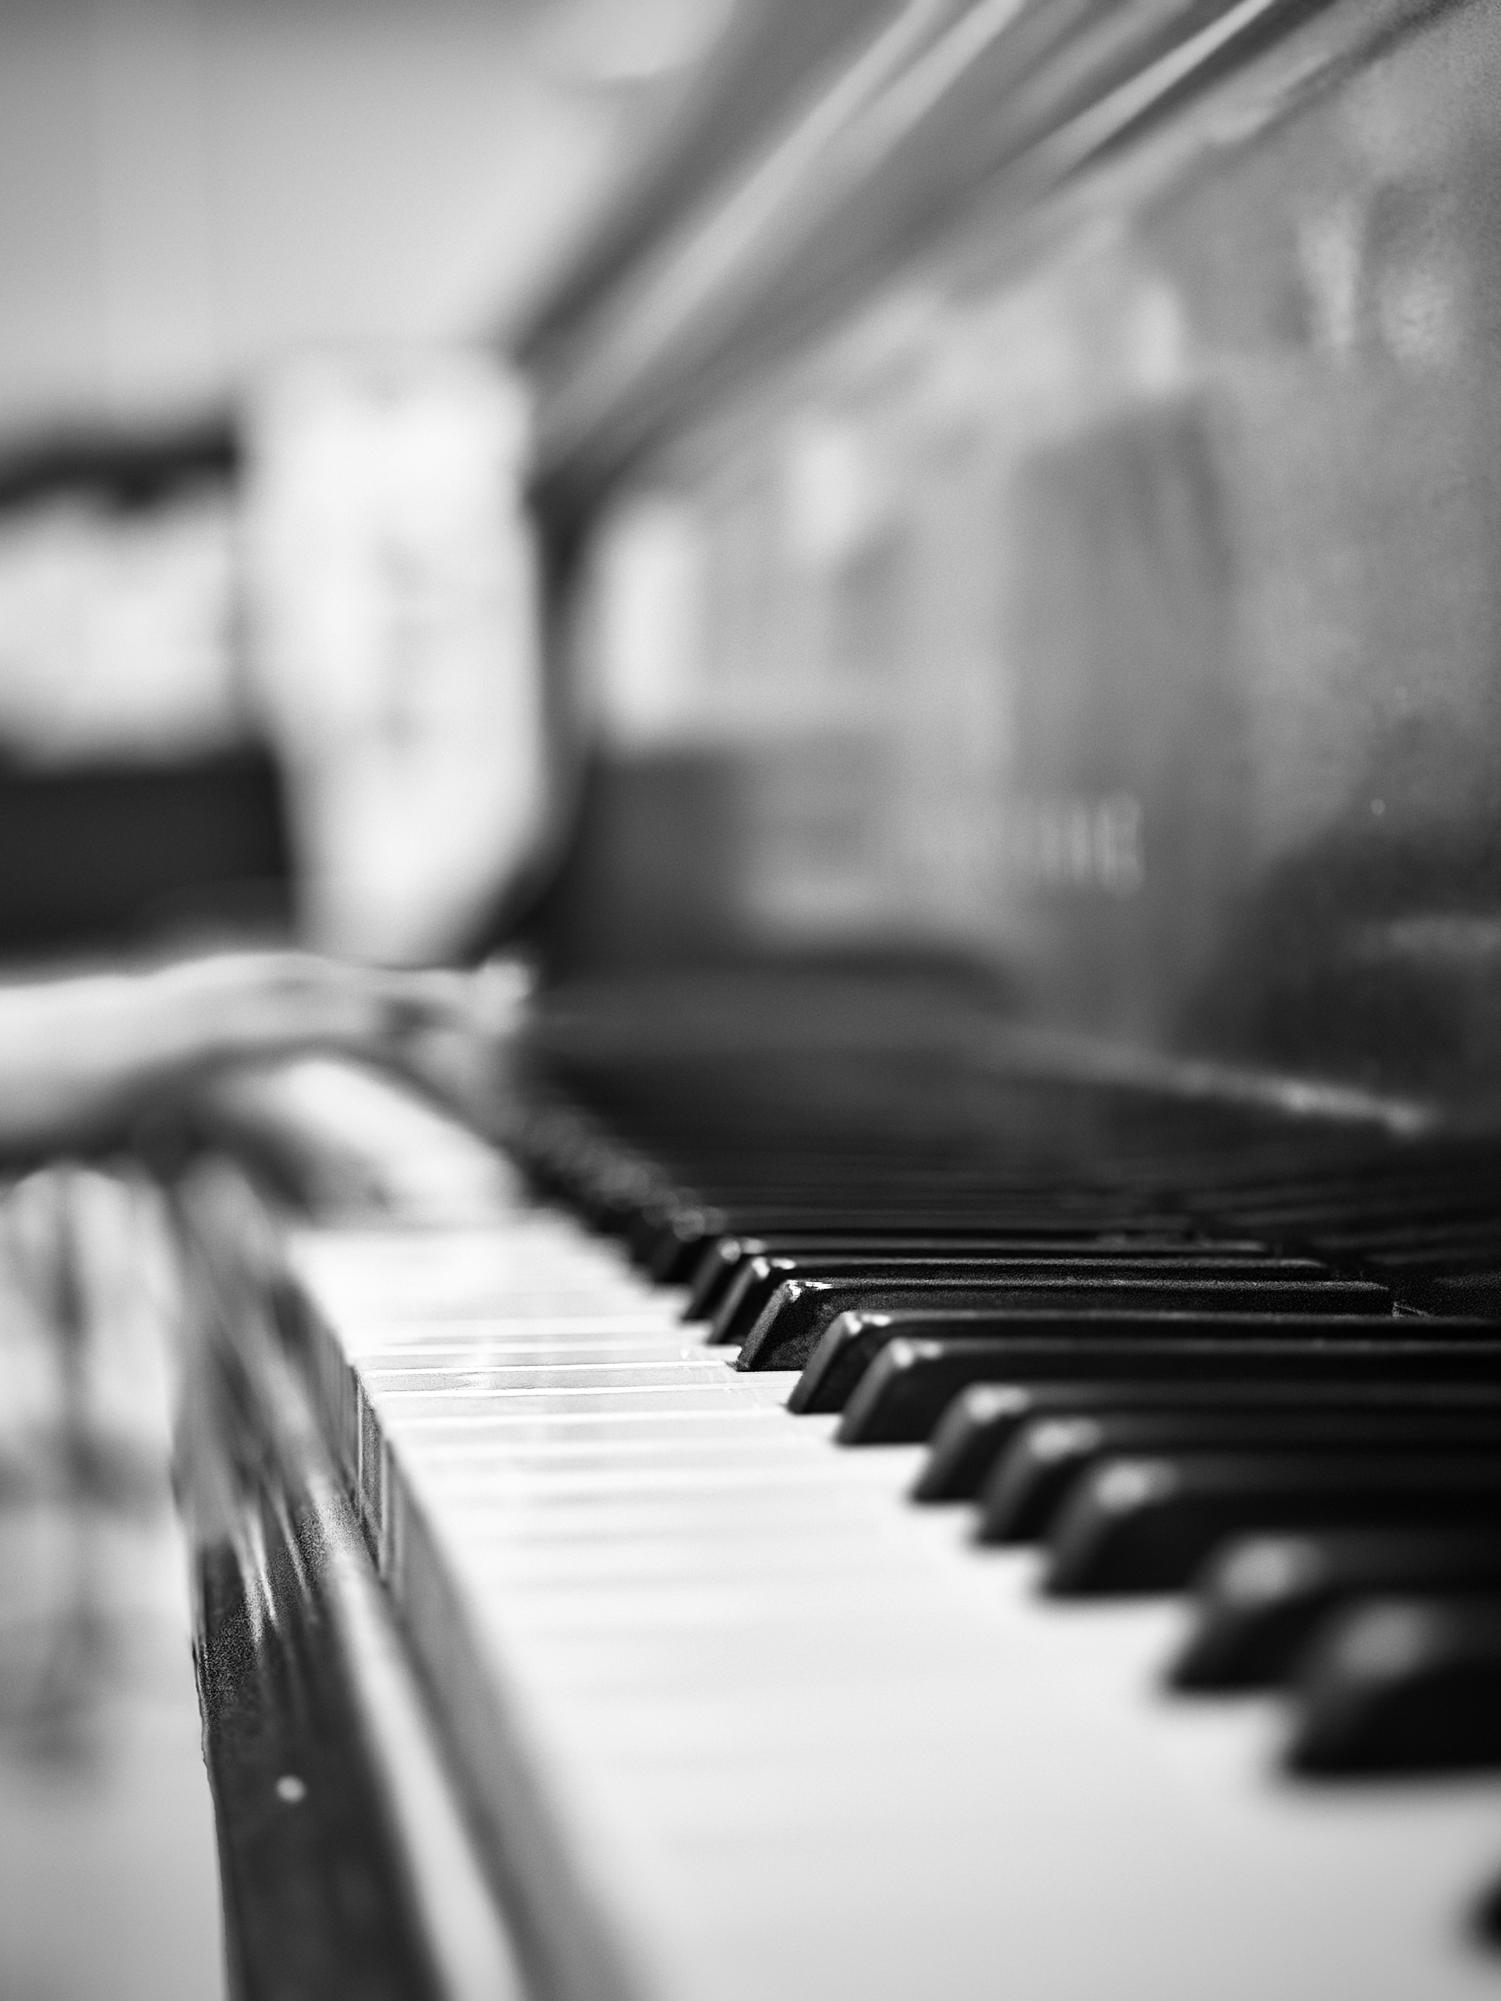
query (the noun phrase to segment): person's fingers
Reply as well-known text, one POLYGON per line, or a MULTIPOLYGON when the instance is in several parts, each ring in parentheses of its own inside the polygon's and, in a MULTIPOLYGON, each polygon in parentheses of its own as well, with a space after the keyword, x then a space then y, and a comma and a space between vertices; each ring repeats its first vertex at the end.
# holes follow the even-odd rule
POLYGON ((475 971, 370 969, 292 951, 224 954, 162 965, 146 971, 90 976, 0 989, 0 1143, 29 1145, 118 1130, 150 1095, 226 1065, 323 1050, 358 1055, 409 1071, 428 1070, 441 1050, 445 1073, 461 1070, 459 1050, 480 1067, 517 1021, 524 996, 525 978, 515 966, 491 966, 475 971))
POLYGON ((473 972, 446 969, 396 970, 365 968, 300 953, 231 954, 163 967, 148 976, 151 991, 145 998, 155 1017, 154 1041, 177 1047, 186 1065, 312 1048, 339 1048, 381 1056, 400 1051, 405 1042, 431 1032, 459 1032, 489 1039, 512 1027, 524 996, 524 979, 513 967, 487 966, 473 972))
POLYGON ((379 999, 386 1012, 390 1032, 399 1037, 431 1031, 453 1030, 492 1040, 513 1030, 531 989, 527 970, 516 961, 492 960, 473 970, 436 969, 382 974, 379 999))

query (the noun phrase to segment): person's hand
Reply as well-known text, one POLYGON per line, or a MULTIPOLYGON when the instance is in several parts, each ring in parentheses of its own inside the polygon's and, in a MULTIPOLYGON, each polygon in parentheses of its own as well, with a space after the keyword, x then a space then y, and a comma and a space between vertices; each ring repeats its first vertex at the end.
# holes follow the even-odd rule
POLYGON ((128 970, 0 986, 0 1145, 33 1148, 97 1142, 121 1131, 154 1094, 239 1063, 319 1051, 348 1053, 401 1069, 422 1043, 443 1037, 497 1043, 520 1005, 521 983, 513 969, 395 971, 360 967, 295 952, 236 952, 128 970))

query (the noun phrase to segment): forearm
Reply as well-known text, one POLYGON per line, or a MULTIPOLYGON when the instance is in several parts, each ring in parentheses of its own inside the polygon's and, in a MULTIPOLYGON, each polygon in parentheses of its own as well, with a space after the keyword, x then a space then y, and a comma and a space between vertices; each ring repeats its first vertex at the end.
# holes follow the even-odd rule
POLYGON ((436 1028, 493 1030, 497 985, 455 972, 380 972, 293 953, 253 953, 202 958, 149 968, 0 986, 0 1148, 20 1150, 102 1144, 123 1136, 142 1107, 163 1091, 184 1087, 206 1072, 240 1062, 321 1049, 351 1052, 381 1062, 398 1063, 412 1035, 436 1028))

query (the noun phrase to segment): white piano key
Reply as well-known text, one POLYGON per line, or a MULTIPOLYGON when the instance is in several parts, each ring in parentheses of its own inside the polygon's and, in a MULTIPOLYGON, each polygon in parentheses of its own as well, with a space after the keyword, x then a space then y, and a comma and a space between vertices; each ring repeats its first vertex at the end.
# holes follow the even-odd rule
POLYGON ((964 1511, 907 1507, 918 1451, 837 1451, 830 1419, 792 1419, 782 1408, 791 1378, 737 1374, 609 1251, 560 1219, 527 1211, 487 1232, 298 1232, 289 1257, 320 1328, 322 1380, 391 1588, 445 1715, 452 1745, 534 1920, 556 1931, 576 1992, 654 2001, 895 2001, 928 1992, 963 2001, 1014 1991, 1032 2001, 1090 2001, 1106 1991, 1173 2001, 1455 2000, 1495 1992, 1496 1971, 1465 1933, 1463 1907, 1501 1868, 1501 1790, 1492 1781, 1337 1792, 1279 1777, 1272 1705, 1173 1701, 1157 1685, 1183 1616, 1172 1603, 1059 1607, 1037 1597, 1033 1556, 973 1548, 964 1511))

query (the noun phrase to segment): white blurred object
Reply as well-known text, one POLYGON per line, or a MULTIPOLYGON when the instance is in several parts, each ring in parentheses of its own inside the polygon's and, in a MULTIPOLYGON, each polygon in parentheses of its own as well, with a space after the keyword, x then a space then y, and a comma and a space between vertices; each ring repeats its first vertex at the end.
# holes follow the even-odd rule
POLYGON ((535 558, 520 498, 529 430, 526 395, 514 375, 485 355, 458 350, 373 357, 317 357, 286 367, 267 382, 249 410, 247 520, 252 671, 269 730, 287 767, 308 942, 328 951, 388 963, 418 963, 449 951, 514 879, 535 845, 545 805, 544 737, 535 558))
POLYGON ((90 760, 184 756, 223 746, 245 736, 245 724, 232 650, 236 555, 233 504, 227 488, 204 486, 143 509, 119 512, 81 494, 9 516, 0 525, 0 737, 11 754, 28 763, 58 765, 90 760))
POLYGON ((581 678, 590 689, 604 740, 617 749, 640 752, 700 740, 709 733, 694 676, 701 659, 706 550, 702 525, 683 501, 662 490, 642 495, 610 516, 590 553, 581 678))

